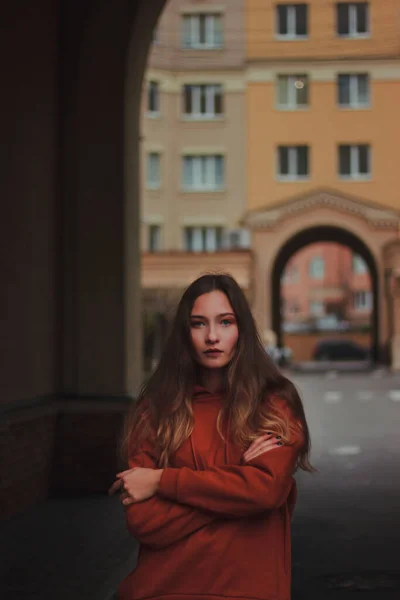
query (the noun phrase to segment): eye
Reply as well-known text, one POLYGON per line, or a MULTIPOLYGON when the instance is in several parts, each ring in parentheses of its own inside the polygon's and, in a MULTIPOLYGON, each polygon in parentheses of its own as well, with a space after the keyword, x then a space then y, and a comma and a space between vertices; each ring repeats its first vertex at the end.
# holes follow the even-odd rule
POLYGON ((194 321, 190 323, 190 326, 193 328, 199 328, 204 325, 204 323, 200 321, 194 321))
POLYGON ((233 321, 228 319, 222 319, 221 324, 224 326, 228 326, 233 324, 233 321))

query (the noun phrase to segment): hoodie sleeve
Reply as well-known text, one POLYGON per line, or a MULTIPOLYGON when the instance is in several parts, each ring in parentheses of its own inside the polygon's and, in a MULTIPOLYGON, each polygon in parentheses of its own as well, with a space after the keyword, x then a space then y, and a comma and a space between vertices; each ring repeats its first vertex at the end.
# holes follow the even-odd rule
MULTIPOLYGON (((139 542, 155 549, 165 548, 193 533, 208 524, 216 520, 216 516, 210 513, 206 514, 199 509, 177 503, 174 499, 168 500, 157 495, 145 501, 132 504, 125 508, 125 517, 128 531, 139 542)), ((147 442, 141 452, 129 461, 129 467, 158 468, 150 446, 147 442)))
POLYGON ((299 453, 304 443, 303 435, 300 431, 297 435, 291 434, 291 443, 266 452, 256 457, 244 465, 229 465, 221 467, 213 467, 203 471, 194 471, 185 467, 180 469, 166 468, 162 474, 158 494, 165 498, 203 510, 212 512, 219 517, 240 518, 271 510, 279 507, 285 503, 292 489, 293 483, 293 475, 299 453))

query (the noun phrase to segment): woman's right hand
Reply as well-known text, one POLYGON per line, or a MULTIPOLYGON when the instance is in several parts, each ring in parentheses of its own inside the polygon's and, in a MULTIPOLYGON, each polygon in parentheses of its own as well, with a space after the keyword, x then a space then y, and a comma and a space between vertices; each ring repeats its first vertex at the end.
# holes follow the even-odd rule
POLYGON ((254 440, 250 446, 246 451, 243 456, 243 458, 246 463, 263 453, 267 452, 283 445, 281 440, 281 436, 273 436, 271 432, 268 433, 254 440))

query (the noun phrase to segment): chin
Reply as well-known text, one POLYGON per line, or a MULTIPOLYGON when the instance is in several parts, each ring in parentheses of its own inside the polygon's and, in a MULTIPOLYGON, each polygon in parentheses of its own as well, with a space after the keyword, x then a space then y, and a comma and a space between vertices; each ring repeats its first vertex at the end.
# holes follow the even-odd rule
POLYGON ((225 359, 220 361, 214 360, 215 361, 207 360, 208 361, 201 360, 200 363, 202 367, 212 370, 216 369, 220 369, 225 367, 229 364, 230 360, 225 359))

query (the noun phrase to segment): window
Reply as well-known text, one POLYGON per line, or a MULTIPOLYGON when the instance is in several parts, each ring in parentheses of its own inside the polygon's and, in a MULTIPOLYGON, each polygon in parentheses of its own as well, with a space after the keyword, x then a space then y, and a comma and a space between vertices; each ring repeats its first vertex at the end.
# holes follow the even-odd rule
POLYGON ((242 236, 240 231, 230 231, 228 237, 228 247, 231 249, 237 249, 242 247, 242 236))
POLYGON ((299 281, 299 272, 297 266, 293 265, 294 266, 287 266, 284 271, 281 279, 282 283, 295 283, 299 281))
POLYGON ((149 252, 158 252, 161 248, 161 225, 150 225, 148 229, 148 246, 149 252))
POLYGON ((159 83, 155 81, 150 81, 148 85, 148 113, 159 114, 160 110, 159 86, 159 83))
POLYGON ((186 251, 197 252, 214 252, 222 248, 223 231, 223 227, 184 227, 184 247, 186 251))
POLYGON ((277 103, 279 108, 284 109, 294 109, 303 108, 308 106, 308 77, 305 75, 278 75, 278 89, 277 87, 278 94, 277 103))
POLYGON ((343 107, 353 107, 355 108, 369 106, 370 99, 369 84, 369 78, 368 74, 338 74, 338 104, 343 107))
POLYGON ((161 182, 161 167, 160 169, 161 161, 160 153, 150 152, 147 157, 147 175, 146 180, 147 188, 154 189, 159 189, 161 182))
POLYGON ((309 173, 309 157, 308 146, 295 146, 291 147, 287 146, 278 146, 278 177, 282 180, 295 180, 308 178, 309 173))
POLYGON ((325 262, 323 258, 321 257, 315 257, 310 261, 309 270, 309 274, 312 279, 324 279, 325 273, 325 262))
POLYGON ((182 31, 182 45, 185 48, 200 49, 212 49, 221 48, 223 45, 222 18, 221 14, 192 14, 183 16, 182 31))
POLYGON ((355 310, 372 310, 372 295, 370 291, 354 291, 353 294, 353 305, 355 310))
POLYGON ((293 315, 296 315, 300 313, 300 308, 299 304, 295 301, 293 301, 289 304, 288 308, 288 312, 293 315))
POLYGON ((308 8, 306 4, 278 4, 276 8, 277 10, 276 15, 277 21, 276 28, 278 37, 288 39, 305 38, 308 34, 308 8))
POLYGON ((363 274, 368 272, 368 268, 366 263, 363 258, 359 255, 355 254, 353 254, 352 259, 352 267, 353 273, 358 274, 363 274))
POLYGON ((317 300, 319 301, 311 301, 310 304, 310 311, 311 315, 316 316, 321 316, 325 314, 324 304, 323 301, 317 300))
POLYGON ((337 33, 339 36, 350 37, 366 37, 369 33, 369 27, 368 2, 358 2, 356 3, 337 3, 337 33))
POLYGON ((362 144, 364 145, 339 145, 339 173, 340 177, 351 179, 365 179, 369 177, 371 172, 370 165, 370 149, 369 145, 362 144))
POLYGON ((183 91, 183 110, 186 115, 198 119, 211 119, 223 115, 223 93, 221 85, 185 85, 183 91))
POLYGON ((224 186, 224 156, 220 155, 206 155, 202 156, 185 156, 183 160, 183 185, 185 190, 206 191, 221 190, 224 186))

